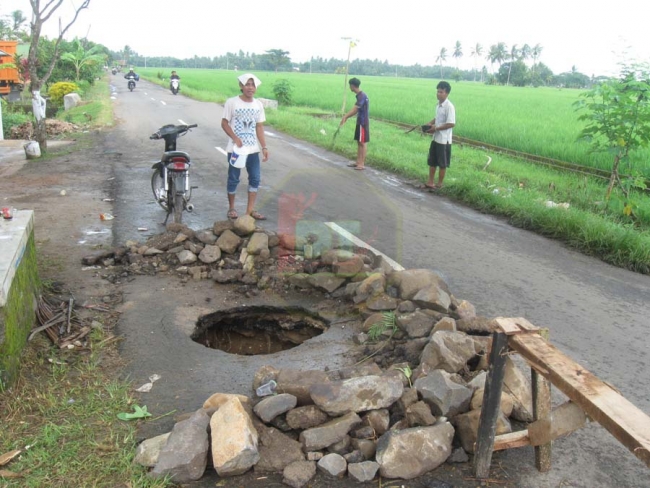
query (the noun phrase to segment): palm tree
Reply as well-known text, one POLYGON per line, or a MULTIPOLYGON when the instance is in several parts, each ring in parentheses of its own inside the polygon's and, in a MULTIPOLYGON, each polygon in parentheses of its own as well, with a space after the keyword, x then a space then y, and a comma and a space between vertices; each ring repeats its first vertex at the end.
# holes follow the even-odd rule
POLYGON ((452 56, 456 59, 456 65, 458 71, 458 65, 459 59, 463 56, 462 47, 460 41, 456 41, 453 54, 452 56))
POLYGON ((537 63, 537 61, 541 55, 541 53, 543 49, 543 47, 538 43, 532 48, 531 52, 531 56, 533 60, 533 73, 535 72, 535 68, 537 63))
POLYGON ((476 70, 477 63, 477 59, 482 55, 483 49, 482 45, 480 43, 476 43, 476 44, 472 49, 470 56, 475 58, 474 59, 474 81, 476 81, 476 76, 477 68, 476 70))
POLYGON ((520 59, 525 62, 527 59, 531 57, 531 48, 528 44, 524 44, 520 50, 519 53, 520 59))
POLYGON ((516 44, 515 43, 512 47, 508 58, 510 62, 509 64, 507 81, 506 86, 510 85, 509 84, 510 77, 512 65, 516 59, 518 59, 519 55, 519 51, 516 44))
POLYGON ((440 51, 438 56, 435 61, 440 63, 440 76, 442 79, 443 75, 442 71, 443 65, 443 63, 446 59, 447 55, 447 51, 445 47, 441 47, 440 51))
POLYGON ((61 54, 61 60, 70 62, 74 65, 76 73, 76 81, 80 81, 80 72, 84 66, 91 66, 97 63, 103 63, 107 56, 101 52, 101 46, 95 46, 88 50, 85 50, 78 38, 73 41, 73 51, 64 53, 61 54))

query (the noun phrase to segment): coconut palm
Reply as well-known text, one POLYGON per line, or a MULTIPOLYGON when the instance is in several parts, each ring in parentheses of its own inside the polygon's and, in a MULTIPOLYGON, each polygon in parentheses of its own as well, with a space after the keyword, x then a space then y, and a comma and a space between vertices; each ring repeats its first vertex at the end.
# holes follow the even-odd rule
POLYGON ((527 59, 531 57, 531 48, 528 44, 524 44, 520 50, 519 52, 519 56, 521 60, 525 62, 527 59))
POLYGON ((462 47, 460 41, 456 41, 453 54, 452 55, 456 60, 456 67, 458 70, 458 65, 459 59, 463 56, 462 47))
POLYGON ((480 43, 476 43, 476 45, 472 47, 472 50, 470 56, 475 58, 474 59, 474 81, 476 81, 477 63, 478 57, 482 56, 483 49, 482 45, 480 43))
POLYGON ((440 76, 442 79, 443 75, 443 71, 442 73, 443 66, 443 62, 446 60, 447 56, 447 51, 445 47, 442 47, 436 60, 437 64, 439 61, 440 65, 440 76))
POLYGON ((539 43, 532 48, 531 52, 531 56, 533 60, 533 73, 535 72, 535 68, 537 64, 537 61, 541 55, 543 48, 539 43))
POLYGON ((516 44, 514 44, 511 48, 510 53, 508 57, 509 61, 508 75, 506 85, 507 87, 509 84, 510 78, 512 65, 519 57, 519 49, 518 49, 516 44))

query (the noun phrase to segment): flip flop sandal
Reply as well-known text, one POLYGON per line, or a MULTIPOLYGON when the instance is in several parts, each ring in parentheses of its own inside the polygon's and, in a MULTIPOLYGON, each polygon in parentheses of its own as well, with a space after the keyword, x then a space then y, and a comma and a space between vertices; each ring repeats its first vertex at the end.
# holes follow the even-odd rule
POLYGON ((355 163, 351 163, 346 165, 348 166, 346 167, 356 168, 357 166, 357 164, 355 163))
POLYGON ((252 211, 250 214, 250 216, 254 218, 256 220, 264 220, 268 219, 263 215, 256 211, 252 211))
POLYGON ((229 209, 227 213, 227 218, 231 220, 235 220, 238 218, 238 214, 236 210, 234 209, 229 209))
POLYGON ((365 167, 361 167, 355 166, 354 169, 360 171, 365 170, 365 167))

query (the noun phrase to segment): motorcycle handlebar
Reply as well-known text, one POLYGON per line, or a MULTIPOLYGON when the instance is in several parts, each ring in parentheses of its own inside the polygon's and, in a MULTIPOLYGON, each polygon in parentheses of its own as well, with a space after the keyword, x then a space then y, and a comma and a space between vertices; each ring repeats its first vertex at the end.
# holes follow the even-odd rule
POLYGON ((149 137, 150 139, 155 140, 165 136, 166 135, 175 133, 178 135, 182 134, 188 131, 189 129, 198 127, 198 124, 191 124, 191 125, 165 126, 160 129, 149 137))

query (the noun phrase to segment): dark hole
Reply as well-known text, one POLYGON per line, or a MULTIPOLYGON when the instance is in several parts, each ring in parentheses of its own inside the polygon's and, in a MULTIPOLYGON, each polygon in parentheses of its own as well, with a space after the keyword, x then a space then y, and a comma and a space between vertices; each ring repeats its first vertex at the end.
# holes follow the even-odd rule
POLYGON ((328 327, 327 322, 315 314, 305 309, 296 307, 286 307, 280 308, 264 306, 243 307, 217 312, 200 317, 194 332, 191 337, 193 341, 213 349, 218 349, 232 354, 243 355, 256 355, 269 354, 293 348, 314 337, 321 334, 328 327))

